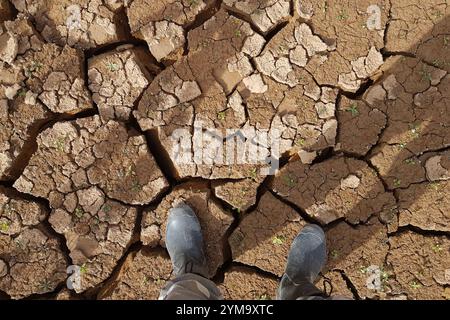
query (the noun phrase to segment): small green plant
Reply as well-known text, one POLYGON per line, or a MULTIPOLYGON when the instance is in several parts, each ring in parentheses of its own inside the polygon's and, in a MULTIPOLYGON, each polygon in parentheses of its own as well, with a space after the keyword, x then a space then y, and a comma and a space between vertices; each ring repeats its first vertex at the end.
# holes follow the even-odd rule
POLYGON ((432 65, 438 68, 440 68, 442 66, 442 62, 438 59, 435 59, 432 63, 432 65))
POLYGON ((221 121, 225 120, 226 116, 226 115, 225 111, 220 111, 222 112, 218 112, 217 117, 217 119, 221 121))
POLYGON ((438 191, 440 186, 440 183, 437 182, 433 182, 429 184, 429 188, 435 191, 438 191))
POLYGON ((330 254, 333 259, 337 259, 338 258, 340 254, 338 250, 334 249, 330 252, 330 254))
POLYGON ((437 10, 433 12, 432 15, 436 18, 438 19, 439 18, 443 16, 443 13, 441 11, 437 10))
POLYGON ((5 233, 8 232, 10 225, 9 227, 9 223, 4 221, 5 222, 0 223, 0 231, 5 232, 5 233))
POLYGON ((407 144, 403 142, 399 144, 399 146, 401 149, 405 149, 407 145, 407 144))
POLYGON ((348 18, 348 14, 343 10, 342 10, 337 17, 337 19, 341 21, 343 20, 347 20, 348 18))
POLYGON ((131 189, 133 192, 138 192, 142 190, 142 187, 137 180, 133 180, 132 184, 131 189))
POLYGON ((304 138, 300 138, 296 140, 295 143, 297 146, 302 147, 304 146, 306 141, 305 140, 304 138))
POLYGON ((266 294, 261 294, 263 295, 259 296, 259 300, 270 300, 270 297, 266 294))
POLYGON ((368 267, 361 266, 359 270, 362 274, 366 274, 368 270, 368 267))
POLYGON ((77 207, 74 212, 76 217, 79 219, 81 219, 83 217, 84 213, 83 209, 79 207, 77 207))
POLYGON ((410 287, 415 290, 420 289, 422 286, 423 285, 419 283, 415 280, 410 283, 410 287))
POLYGON ((136 175, 136 173, 133 167, 133 165, 131 165, 126 169, 125 176, 126 177, 133 175, 136 175))
POLYGON ((415 159, 411 158, 407 159, 406 159, 403 161, 407 164, 411 165, 415 165, 416 163, 415 159))
POLYGON ((57 138, 55 144, 56 149, 60 152, 65 152, 65 144, 67 137, 67 135, 65 135, 57 138))
POLYGON ((241 38, 241 33, 240 29, 236 29, 235 32, 235 36, 239 38, 240 36, 241 38))
POLYGON ((381 281, 384 283, 388 281, 390 276, 390 275, 387 271, 383 270, 381 270, 381 281))
POLYGON ((102 210, 104 213, 108 213, 110 212, 112 208, 109 204, 105 204, 102 209, 102 210))
POLYGON ((19 89, 16 94, 16 97, 24 97, 26 94, 27 90, 22 88, 23 89, 19 89))
POLYGON ((108 62, 107 64, 106 62, 106 67, 107 67, 109 71, 113 72, 119 70, 119 65, 116 63, 112 62, 108 62))
POLYGON ((277 245, 282 245, 286 240, 286 238, 285 237, 281 235, 277 235, 272 238, 272 244, 277 245))
POLYGON ((289 174, 283 176, 283 180, 284 184, 291 188, 295 186, 296 184, 296 180, 289 174))
POLYGON ((3 206, 3 211, 5 214, 9 216, 13 210, 11 208, 9 204, 8 203, 3 206))
POLYGON ((417 124, 412 124, 408 127, 410 127, 410 133, 413 138, 418 138, 420 135, 420 126, 417 124))
POLYGON ((358 108, 357 110, 357 106, 355 103, 351 105, 345 110, 348 112, 350 112, 353 117, 358 115, 359 113, 358 108))
POLYGON ((393 183, 395 188, 396 187, 397 188, 401 186, 401 180, 396 178, 396 180, 395 178, 393 183))
POLYGON ((442 252, 442 246, 439 244, 434 244, 432 247, 433 251, 436 253, 440 252, 441 250, 442 252))
POLYGON ((48 292, 52 290, 52 288, 50 282, 46 279, 42 280, 38 285, 39 287, 39 291, 42 292, 48 292))
POLYGON ((165 282, 165 280, 158 278, 154 280, 154 283, 159 286, 163 285, 165 282))
POLYGON ((423 67, 422 71, 419 72, 423 81, 431 81, 432 77, 431 72, 424 67, 423 67))
POLYGON ((15 245, 21 250, 23 250, 21 251, 25 250, 26 247, 22 240, 16 238, 14 241, 15 245))
POLYGON ((85 263, 80 267, 80 274, 84 274, 87 273, 88 269, 85 263))
POLYGON ((249 171, 249 176, 252 180, 256 181, 257 175, 257 168, 254 168, 249 171))
POLYGON ((42 64, 39 62, 33 61, 30 65, 25 71, 25 75, 28 77, 30 77, 34 72, 38 72, 42 67, 42 64))

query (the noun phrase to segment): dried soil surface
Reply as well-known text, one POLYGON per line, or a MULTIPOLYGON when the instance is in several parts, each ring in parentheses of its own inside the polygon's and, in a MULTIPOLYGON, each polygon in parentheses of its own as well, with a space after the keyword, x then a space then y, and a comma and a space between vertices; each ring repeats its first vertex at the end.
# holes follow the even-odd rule
POLYGON ((164 242, 169 208, 186 201, 198 215, 204 234, 210 278, 218 284, 226 299, 274 299, 292 241, 306 223, 319 223, 327 234, 328 262, 316 285, 336 295, 359 299, 450 299, 450 4, 436 0, 367 1, 309 0, 0 0, 0 297, 14 299, 158 299, 160 289, 174 276, 164 242), (77 267, 80 284, 73 290, 66 289, 66 282, 73 267, 77 267), (281 167, 272 173, 263 162, 270 159, 281 167), (224 141, 233 146, 232 158, 224 141), (253 143, 239 144, 243 138, 253 143))

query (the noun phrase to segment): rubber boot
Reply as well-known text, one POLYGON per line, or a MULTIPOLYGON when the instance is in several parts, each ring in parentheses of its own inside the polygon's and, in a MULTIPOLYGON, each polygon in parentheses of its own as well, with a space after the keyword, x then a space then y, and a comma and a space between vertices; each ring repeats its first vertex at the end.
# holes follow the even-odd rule
POLYGON ((193 210, 187 205, 183 203, 173 208, 169 212, 168 221, 166 231, 166 246, 173 265, 174 273, 178 276, 187 273, 193 273, 202 276, 206 278, 208 274, 206 262, 206 257, 204 251, 204 242, 201 227, 197 217, 193 210))
POLYGON ((326 239, 323 230, 317 225, 309 224, 304 227, 294 240, 289 251, 286 268, 280 283, 277 296, 281 300, 293 300, 301 297, 324 296, 324 293, 317 288, 314 283, 318 275, 326 263, 327 256, 326 251, 326 239))

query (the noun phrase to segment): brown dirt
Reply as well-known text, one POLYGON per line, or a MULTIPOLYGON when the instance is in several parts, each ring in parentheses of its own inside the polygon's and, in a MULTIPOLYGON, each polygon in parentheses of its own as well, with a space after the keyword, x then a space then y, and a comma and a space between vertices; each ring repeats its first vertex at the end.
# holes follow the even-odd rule
MULTIPOLYGON (((316 285, 329 278, 337 295, 373 299, 450 299, 449 243, 450 113, 450 8, 442 0, 379 1, 376 8, 371 1, 305 0, 133 0, 0 0, 0 297, 74 299, 155 299, 172 272, 169 258, 163 247, 168 209, 184 200, 198 213, 206 240, 210 275, 220 285, 226 299, 273 299, 291 241, 307 221, 320 223, 327 232, 329 261, 316 285), (237 159, 229 159, 219 133, 244 128, 248 137, 275 129, 280 130, 281 170, 273 177, 268 176, 260 162, 242 163, 237 159), (63 288, 68 263, 82 267, 82 286, 75 292, 63 288), (173 133, 184 139, 187 163, 177 162, 173 133), (193 153, 191 139, 205 142, 199 153, 193 153), (200 136, 198 126, 211 129, 200 136), (16 240, 29 244, 23 250, 16 240)), ((268 155, 262 151, 256 160, 263 160, 268 155)), ((256 154, 248 144, 246 152, 256 154)))
POLYGON ((7 293, 11 298, 17 299, 26 297, 33 294, 41 294, 53 291, 59 285, 65 281, 67 262, 63 252, 61 251, 58 239, 48 233, 42 223, 48 214, 44 206, 33 201, 21 200, 14 191, 0 187, 0 206, 1 210, 0 219, 0 290, 7 293))
POLYGON ((230 248, 231 246, 233 260, 242 263, 255 266, 265 271, 270 272, 278 276, 283 275, 289 249, 292 242, 295 237, 305 224, 304 220, 300 216, 297 212, 277 199, 270 192, 266 192, 262 197, 255 211, 245 215, 237 228, 233 232, 229 238, 230 248))
POLYGON ((450 249, 450 242, 448 237, 444 236, 425 236, 409 231, 393 237, 389 240, 390 250, 387 259, 387 263, 393 268, 394 277, 389 279, 389 284, 394 292, 405 294, 409 299, 440 299, 447 298, 444 287, 449 285, 450 281, 449 277, 450 249))
POLYGON ((424 230, 450 232, 450 201, 449 197, 450 183, 449 181, 415 184, 406 189, 401 189, 397 191, 399 202, 399 226, 411 225, 424 230))
POLYGON ((225 300, 274 300, 276 296, 276 291, 278 287, 278 280, 265 276, 261 275, 249 268, 245 267, 240 267, 232 266, 225 274, 223 283, 219 287, 223 295, 225 300))
POLYGON ((98 295, 98 299, 127 300, 153 300, 158 299, 160 290, 169 279, 172 271, 172 265, 168 256, 163 250, 150 250, 145 247, 137 252, 130 253, 125 260, 121 268, 117 277, 107 282, 98 295))
POLYGON ((32 16, 36 22, 36 27, 46 41, 55 43, 61 45, 68 45, 82 49, 87 49, 115 42, 123 39, 124 35, 123 25, 118 23, 118 12, 122 7, 121 1, 113 0, 94 0, 92 1, 84 0, 12 0, 11 1, 19 12, 32 16))
POLYGON ((327 232, 328 246, 328 262, 327 269, 341 271, 345 273, 357 290, 359 296, 363 298, 375 298, 385 295, 388 289, 382 281, 381 287, 373 290, 367 287, 367 283, 369 267, 374 266, 378 267, 381 271, 386 271, 385 260, 389 247, 387 233, 387 228, 379 222, 377 218, 372 218, 364 225, 353 227, 344 222, 338 224, 327 232))
MULTIPOLYGON (((141 57, 143 53, 141 48, 135 48, 128 46, 124 46, 89 59, 88 64, 88 68, 89 88, 93 94, 91 99, 97 104, 101 117, 106 120, 113 119, 128 120, 135 102, 153 78, 146 68, 145 63, 141 57)), ((158 69, 154 65, 153 69, 158 69)))
POLYGON ((331 159, 315 165, 310 166, 295 162, 289 164, 277 174, 273 183, 273 190, 285 199, 299 207, 312 218, 323 224, 327 224, 338 219, 343 218, 351 223, 365 222, 370 217, 374 215, 386 215, 396 209, 395 199, 392 193, 385 191, 382 183, 375 172, 363 161, 341 157, 331 159))
POLYGON ((256 203, 257 199, 257 194, 258 188, 262 182, 262 178, 258 176, 253 179, 249 178, 241 180, 228 182, 214 182, 212 186, 216 196, 235 208, 240 212, 244 212, 256 203))

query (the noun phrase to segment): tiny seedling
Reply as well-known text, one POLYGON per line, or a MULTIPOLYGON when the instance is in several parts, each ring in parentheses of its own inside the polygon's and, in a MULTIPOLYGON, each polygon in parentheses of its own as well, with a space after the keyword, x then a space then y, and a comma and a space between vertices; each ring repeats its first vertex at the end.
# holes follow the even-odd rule
POLYGON ((138 192, 142 190, 142 187, 137 180, 133 180, 132 184, 131 189, 133 192, 138 192))
POLYGON ((88 270, 88 269, 85 263, 80 267, 80 274, 85 274, 88 270))
POLYGON ((352 116, 356 116, 360 113, 359 112, 357 108, 357 105, 355 104, 353 104, 349 106, 346 110, 346 111, 351 113, 352 116))
POLYGON ((439 68, 443 65, 443 61, 442 63, 439 59, 435 59, 432 63, 432 65, 438 68, 439 68))
POLYGON ((11 208, 9 204, 5 204, 3 208, 3 212, 9 216, 13 210, 11 208))
POLYGON ((16 97, 24 97, 26 94, 27 90, 23 89, 19 89, 16 94, 16 97))
POLYGON ((47 279, 44 280, 39 283, 39 290, 42 292, 47 292, 52 290, 51 285, 47 279))
POLYGON ((432 15, 436 18, 438 19, 439 18, 443 16, 443 13, 441 11, 437 10, 433 12, 432 15))
POLYGON ((420 135, 420 126, 416 124, 412 124, 411 126, 410 124, 410 133, 413 138, 418 138, 420 135))
POLYGON ((56 147, 59 152, 65 152, 65 144, 67 137, 67 135, 63 136, 58 137, 55 143, 56 147))
POLYGON ((413 280, 410 284, 410 287, 414 289, 415 290, 419 289, 423 286, 421 284, 414 280, 414 282, 413 280))
POLYGON ((399 144, 399 146, 401 149, 405 149, 407 144, 402 142, 402 143, 399 144))
POLYGON ((442 252, 442 246, 439 244, 434 244, 432 247, 433 251, 436 253, 440 252, 441 250, 442 252))
POLYGON ((295 186, 296 184, 296 180, 288 174, 288 175, 283 176, 283 180, 284 184, 291 188, 295 186))
POLYGON ((423 70, 419 72, 423 81, 431 81, 432 78, 431 73, 432 72, 428 71, 425 67, 422 69, 423 70))
POLYGON ((333 259, 337 259, 339 256, 339 251, 335 249, 330 252, 331 256, 333 259))
POLYGON ((106 68, 107 67, 109 71, 113 72, 119 70, 119 67, 117 63, 111 62, 109 62, 106 64, 106 68))
POLYGON ((112 208, 109 204, 105 204, 103 207, 102 211, 105 213, 109 213, 110 212, 112 208))
POLYGON ((434 189, 432 190, 437 191, 439 189, 440 185, 438 182, 433 182, 429 184, 429 188, 434 189))
POLYGON ((225 111, 220 111, 222 112, 218 112, 217 117, 217 119, 221 121, 225 120, 226 116, 226 115, 225 111))
POLYGON ((163 285, 165 282, 165 280, 158 278, 154 280, 154 283, 157 285, 163 285))
POLYGON ((133 165, 132 165, 128 166, 128 167, 125 173, 125 177, 131 176, 132 175, 136 175, 136 173, 133 167, 133 165))
POLYGON ((348 19, 348 15, 345 11, 341 11, 337 17, 337 19, 341 21, 344 20, 348 19))
POLYGON ((303 147, 305 143, 305 139, 304 138, 300 138, 296 140, 295 144, 300 147, 303 147))
POLYGON ((382 282, 387 282, 389 279, 390 275, 387 271, 381 270, 382 271, 381 274, 381 278, 382 282))
POLYGON ((16 245, 20 250, 24 250, 25 249, 25 245, 22 240, 18 239, 15 239, 14 242, 16 245))
POLYGON ((284 236, 280 235, 278 236, 274 236, 272 239, 272 244, 277 245, 281 245, 285 242, 286 238, 284 236))
POLYGON ((241 38, 241 33, 240 29, 236 29, 235 32, 235 36, 239 38, 240 36, 241 38))
POLYGON ((31 76, 34 72, 38 72, 42 67, 42 64, 39 62, 33 61, 30 65, 25 71, 27 77, 31 76))
POLYGON ((361 266, 359 270, 362 274, 366 274, 368 270, 368 267, 361 266))
POLYGON ((394 187, 396 187, 397 188, 401 186, 401 180, 399 179, 394 179, 394 183, 393 181, 394 187))
POLYGON ((83 217, 84 213, 83 209, 79 207, 78 206, 75 210, 75 216, 79 219, 81 219, 83 217))
POLYGON ((0 224, 0 231, 5 232, 5 233, 8 232, 9 228, 9 223, 7 222, 3 222, 1 223, 0 224))
POLYGON ((257 175, 257 168, 252 168, 254 169, 251 169, 249 173, 249 177, 253 180, 256 181, 257 175))
POLYGON ((406 159, 403 161, 407 164, 411 165, 415 165, 416 163, 416 161, 412 158, 408 158, 410 159, 406 159))

